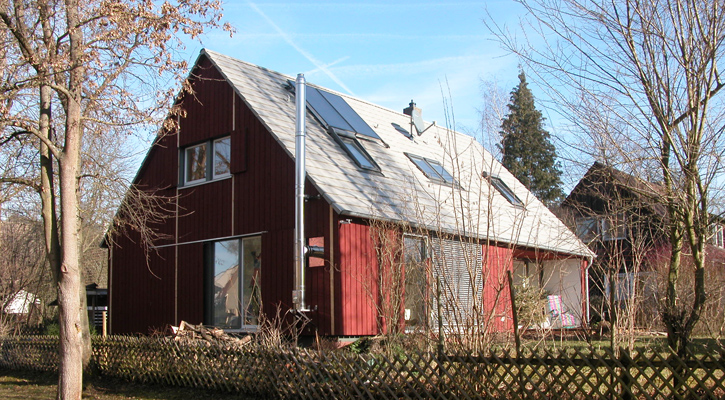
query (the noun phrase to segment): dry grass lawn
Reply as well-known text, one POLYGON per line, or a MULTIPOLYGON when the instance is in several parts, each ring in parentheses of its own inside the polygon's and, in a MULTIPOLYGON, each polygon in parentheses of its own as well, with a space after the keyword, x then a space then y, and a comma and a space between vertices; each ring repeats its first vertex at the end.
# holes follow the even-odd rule
MULTIPOLYGON (((233 394, 174 387, 151 386, 137 385, 123 381, 105 378, 92 378, 84 386, 83 399, 102 400, 125 400, 129 399, 148 400, 187 400, 191 399, 242 400, 252 400, 252 397, 244 397, 238 394, 233 394)), ((54 399, 56 394, 57 384, 57 375, 49 373, 0 369, 0 399, 19 400, 54 399)))

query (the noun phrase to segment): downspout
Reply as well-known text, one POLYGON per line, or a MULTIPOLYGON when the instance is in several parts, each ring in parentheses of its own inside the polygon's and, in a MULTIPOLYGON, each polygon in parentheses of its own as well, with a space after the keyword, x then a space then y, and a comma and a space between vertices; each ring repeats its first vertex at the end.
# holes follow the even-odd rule
POLYGON ((594 256, 589 256, 585 270, 584 278, 585 280, 586 311, 585 310, 586 318, 586 323, 588 327, 590 319, 590 305, 589 282, 589 270, 592 265, 594 256))
POLYGON ((300 312, 309 311, 305 301, 305 255, 306 251, 304 218, 305 184, 306 173, 305 166, 305 150, 306 88, 306 82, 303 74, 297 74, 295 91, 296 103, 295 159, 295 225, 294 258, 294 289, 292 294, 294 310, 300 312))

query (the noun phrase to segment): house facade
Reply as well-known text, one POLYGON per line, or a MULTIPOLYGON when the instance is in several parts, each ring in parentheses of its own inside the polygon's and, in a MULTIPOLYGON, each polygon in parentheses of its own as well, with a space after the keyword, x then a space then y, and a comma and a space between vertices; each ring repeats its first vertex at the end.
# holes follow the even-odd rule
MULTIPOLYGON (((667 223, 667 210, 661 200, 664 190, 660 185, 646 181, 601 163, 595 162, 561 205, 561 216, 574 230, 579 238, 589 246, 597 255, 589 272, 589 296, 591 300, 593 320, 608 319, 608 302, 621 309, 625 308, 632 299, 639 298, 636 315, 638 326, 649 326, 656 320, 655 316, 659 311, 658 299, 664 294, 658 292, 658 285, 665 275, 670 253, 669 233, 667 223)), ((712 226, 712 238, 706 247, 707 273, 713 273, 712 279, 720 279, 725 267, 725 245, 722 240, 723 224, 716 218, 712 226)), ((692 261, 685 255, 682 265, 687 265, 692 261)))
MULTIPOLYGON (((434 309, 441 304, 443 324, 452 330, 485 324, 492 330, 505 331, 513 328, 505 273, 516 265, 537 265, 545 272, 548 288, 581 316, 586 307, 586 273, 592 254, 578 238, 471 137, 423 121, 413 103, 403 114, 313 85, 306 86, 306 118, 305 242, 314 250, 305 260, 304 290, 308 321, 305 332, 337 336, 373 335, 390 330, 427 329, 438 322, 434 309)), ((137 174, 135 186, 171 200, 171 217, 149 226, 164 238, 145 252, 136 233, 114 234, 109 243, 109 321, 111 333, 149 333, 183 321, 213 325, 232 331, 255 331, 264 320, 286 312, 293 306, 295 205, 295 90, 290 77, 204 49, 188 78, 196 93, 182 95, 178 100, 184 112, 174 133, 158 137, 137 174)))

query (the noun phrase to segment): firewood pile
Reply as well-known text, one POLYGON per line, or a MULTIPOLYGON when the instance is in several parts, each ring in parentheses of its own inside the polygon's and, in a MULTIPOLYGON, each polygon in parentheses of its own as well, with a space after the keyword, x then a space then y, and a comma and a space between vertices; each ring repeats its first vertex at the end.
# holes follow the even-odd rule
POLYGON ((194 325, 182 320, 178 327, 172 326, 172 329, 175 341, 182 342, 204 341, 217 344, 224 344, 239 347, 249 344, 252 340, 252 335, 240 337, 231 336, 223 330, 215 327, 207 327, 202 324, 194 325))

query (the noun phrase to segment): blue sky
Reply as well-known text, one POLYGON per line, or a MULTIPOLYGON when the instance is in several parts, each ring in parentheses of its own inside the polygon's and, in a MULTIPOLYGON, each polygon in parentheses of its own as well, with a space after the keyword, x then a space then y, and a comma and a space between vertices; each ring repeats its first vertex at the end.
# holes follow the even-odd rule
POLYGON ((202 46, 292 76, 303 72, 308 81, 399 111, 406 107, 412 98, 423 111, 424 119, 446 124, 445 100, 455 116, 455 128, 461 132, 474 133, 479 123, 478 110, 482 105, 480 84, 482 79, 496 82, 507 92, 517 84, 517 61, 515 57, 505 56, 498 44, 491 40, 482 21, 488 9, 498 21, 516 23, 518 6, 511 1, 468 2, 394 1, 339 2, 327 1, 262 1, 258 2, 230 1, 224 5, 224 17, 238 30, 232 38, 221 32, 204 35, 199 42, 189 44, 187 58, 193 62, 202 46))

